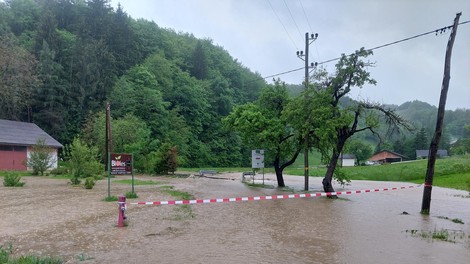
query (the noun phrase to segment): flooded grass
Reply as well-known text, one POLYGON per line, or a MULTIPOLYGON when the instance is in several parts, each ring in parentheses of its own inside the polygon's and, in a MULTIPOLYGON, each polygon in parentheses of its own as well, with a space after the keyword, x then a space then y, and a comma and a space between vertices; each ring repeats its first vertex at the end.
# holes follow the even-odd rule
MULTIPOLYGON (((179 205, 175 207, 174 208, 173 212, 175 214, 168 218, 170 220, 178 221, 190 219, 195 218, 195 215, 192 210, 190 205, 186 204, 182 205, 179 205)), ((193 195, 187 192, 176 190, 175 191, 174 186, 161 186, 160 189, 163 192, 170 195, 176 199, 181 200, 189 200, 194 199, 193 195)))
MULTIPOLYGON (((134 180, 134 185, 161 185, 165 183, 157 181, 149 180, 145 180, 147 181, 141 180, 134 180)), ((132 180, 130 179, 126 179, 122 180, 117 180, 112 182, 114 183, 123 184, 127 184, 131 185, 132 184, 132 180)))
MULTIPOLYGON (((254 183, 245 181, 244 183, 248 186, 251 187, 260 188, 273 189, 277 188, 273 185, 268 185, 260 183, 254 183)), ((284 186, 283 188, 285 188, 284 186)))
POLYGON ((464 231, 458 230, 453 230, 445 229, 429 231, 427 230, 420 230, 413 229, 409 230, 404 231, 409 234, 413 237, 417 237, 426 240, 430 242, 436 240, 453 243, 462 242, 466 239, 467 239, 467 241, 470 236, 467 236, 464 231))
POLYGON ((464 224, 464 223, 461 219, 457 218, 451 219, 447 217, 441 216, 437 216, 437 218, 442 219, 449 220, 453 222, 453 223, 464 224))

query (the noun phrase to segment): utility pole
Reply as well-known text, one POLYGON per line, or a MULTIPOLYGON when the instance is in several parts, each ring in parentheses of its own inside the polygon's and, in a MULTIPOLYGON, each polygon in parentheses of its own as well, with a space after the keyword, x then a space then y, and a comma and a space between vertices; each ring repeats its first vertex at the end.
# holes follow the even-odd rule
POLYGON ((437 118, 436 127, 434 135, 430 145, 428 161, 423 194, 422 206, 421 211, 422 214, 429 214, 430 210, 431 197, 433 178, 437 151, 440 140, 442 133, 445 110, 446 99, 450 81, 450 69, 452 50, 461 14, 461 12, 456 14, 454 21, 453 27, 449 38, 446 50, 443 81, 442 84, 440 97, 437 118))
MULTIPOLYGON (((318 33, 312 34, 309 36, 308 31, 305 35, 305 53, 302 51, 297 51, 297 56, 305 62, 305 90, 309 89, 308 88, 309 78, 309 69, 314 67, 314 63, 309 64, 309 45, 315 41, 318 37, 318 33)), ((308 160, 309 142, 309 134, 307 129, 304 141, 305 148, 304 149, 304 173, 305 181, 304 190, 308 192, 309 186, 309 164, 308 160)), ((304 94, 307 96, 307 93, 304 94)))
POLYGON ((105 168, 107 172, 109 170, 108 165, 109 167, 109 154, 113 151, 112 144, 112 136, 110 120, 110 105, 108 101, 106 104, 106 125, 105 146, 106 150, 105 153, 106 153, 105 157, 106 163, 105 168))

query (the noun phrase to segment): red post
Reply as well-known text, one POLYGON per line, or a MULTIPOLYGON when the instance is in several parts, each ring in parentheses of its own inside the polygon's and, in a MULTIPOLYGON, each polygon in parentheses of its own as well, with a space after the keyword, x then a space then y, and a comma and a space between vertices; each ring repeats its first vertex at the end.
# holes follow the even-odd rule
POLYGON ((119 227, 124 227, 125 225, 126 215, 125 217, 126 201, 126 197, 122 195, 121 194, 118 198, 119 209, 118 226, 119 227))

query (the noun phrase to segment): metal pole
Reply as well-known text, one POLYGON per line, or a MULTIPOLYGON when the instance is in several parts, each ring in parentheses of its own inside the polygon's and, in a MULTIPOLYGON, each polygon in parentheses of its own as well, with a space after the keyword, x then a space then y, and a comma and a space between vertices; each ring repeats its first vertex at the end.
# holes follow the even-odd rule
POLYGON ((133 170, 134 172, 133 168, 134 168, 133 162, 134 158, 133 160, 133 154, 131 154, 131 166, 132 182, 132 192, 134 195, 134 174, 133 170))
MULTIPOLYGON (((307 129, 304 142, 305 146, 304 153, 304 179, 305 177, 304 190, 308 192, 309 186, 309 167, 308 156, 309 146, 308 148, 309 142, 308 131, 307 129)), ((305 35, 305 87, 306 92, 308 88, 309 72, 309 38, 308 31, 305 35)), ((305 93, 306 98, 307 97, 307 93, 305 93)))
POLYGON ((111 195, 110 194, 110 180, 111 168, 111 164, 110 155, 111 157, 109 150, 108 151, 107 155, 108 159, 108 167, 107 165, 108 169, 108 197, 109 199, 111 195))

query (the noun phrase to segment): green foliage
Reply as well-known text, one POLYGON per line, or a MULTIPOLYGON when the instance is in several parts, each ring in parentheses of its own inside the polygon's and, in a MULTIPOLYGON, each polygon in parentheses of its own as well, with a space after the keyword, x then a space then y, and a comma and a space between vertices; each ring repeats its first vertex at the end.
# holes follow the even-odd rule
POLYGON ((54 257, 40 257, 31 255, 25 256, 20 256, 16 258, 12 258, 11 255, 13 253, 13 249, 11 244, 9 244, 8 247, 4 248, 4 246, 0 245, 0 263, 9 264, 60 264, 65 263, 60 258, 54 257))
POLYGON ((125 198, 132 199, 138 198, 138 195, 134 192, 126 192, 125 196, 127 197, 125 198))
POLYGON ((94 187, 95 183, 95 179, 92 177, 87 177, 85 180, 84 185, 85 189, 92 189, 94 187))
MULTIPOLYGON (((0 72, 2 72, 2 77, 0 80, 0 119, 20 120, 31 102, 31 97, 30 95, 39 84, 39 80, 35 71, 37 61, 31 53, 26 48, 21 46, 14 34, 0 34, 0 72)), ((22 10, 15 10, 19 13, 22 13, 22 10)), ((15 21, 19 19, 15 17, 15 21)))
POLYGON ((71 145, 67 146, 66 149, 69 165, 72 171, 72 177, 71 182, 75 185, 80 183, 79 178, 83 178, 99 176, 103 170, 103 166, 98 162, 97 157, 97 152, 96 148, 87 146, 80 138, 75 138, 71 145))
POLYGON ((58 176, 56 175, 64 175, 69 173, 69 171, 67 167, 65 166, 61 166, 59 165, 58 167, 51 170, 50 173, 50 174, 58 176))
POLYGON ((108 196, 103 199, 103 200, 107 202, 113 202, 118 201, 118 197, 114 196, 108 196))
POLYGON ((4 177, 3 181, 3 185, 6 187, 20 187, 24 186, 25 182, 20 182, 21 180, 21 176, 11 173, 7 173, 4 177))
POLYGON ((26 161, 27 166, 33 169, 33 175, 44 175, 45 171, 54 166, 57 161, 54 158, 54 150, 47 146, 44 138, 39 138, 36 143, 32 148, 32 150, 29 156, 26 161))
POLYGON ((334 173, 335 178, 338 183, 343 187, 346 185, 348 185, 351 181, 350 177, 345 173, 344 173, 343 169, 336 169, 334 173))
POLYGON ((359 164, 363 164, 372 154, 372 147, 368 144, 358 140, 350 140, 352 141, 348 142, 345 148, 344 153, 354 154, 359 164))
POLYGON ((276 171, 277 180, 280 187, 284 186, 282 171, 286 167, 294 162, 301 149, 302 134, 295 130, 291 122, 298 119, 287 118, 283 113, 291 101, 288 95, 285 84, 278 81, 274 85, 266 86, 262 91, 259 100, 254 103, 249 103, 236 107, 224 120, 226 127, 238 131, 246 144, 255 149, 265 149, 265 162, 268 166, 272 164, 276 171))
POLYGON ((176 170, 178 165, 177 158, 177 154, 176 147, 172 146, 169 144, 163 144, 158 155, 158 159, 156 164, 155 165, 155 172, 158 174, 170 174, 168 173, 174 174, 176 170))

